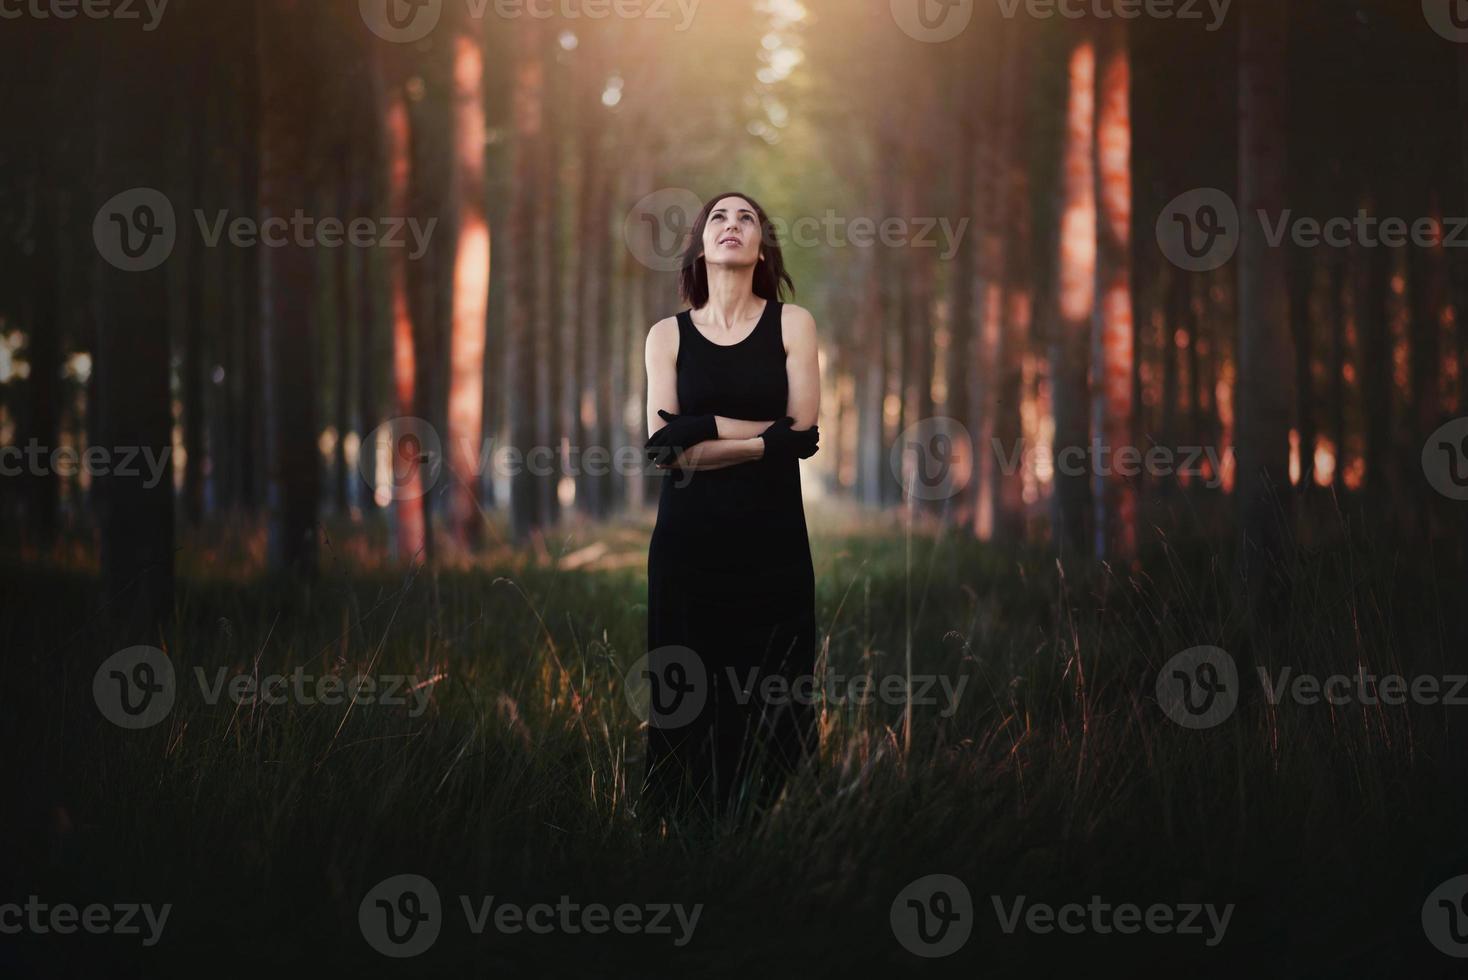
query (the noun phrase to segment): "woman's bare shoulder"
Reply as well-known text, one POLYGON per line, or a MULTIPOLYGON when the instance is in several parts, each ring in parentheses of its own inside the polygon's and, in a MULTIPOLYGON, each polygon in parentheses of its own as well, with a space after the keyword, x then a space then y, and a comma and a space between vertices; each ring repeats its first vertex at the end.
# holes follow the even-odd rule
POLYGON ((816 335, 816 323, 812 314, 802 306, 787 303, 781 309, 782 335, 787 351, 796 346, 813 343, 816 335))
POLYGON ((676 315, 664 318, 653 324, 648 331, 646 339, 646 349, 650 352, 676 352, 678 346, 679 336, 676 315))

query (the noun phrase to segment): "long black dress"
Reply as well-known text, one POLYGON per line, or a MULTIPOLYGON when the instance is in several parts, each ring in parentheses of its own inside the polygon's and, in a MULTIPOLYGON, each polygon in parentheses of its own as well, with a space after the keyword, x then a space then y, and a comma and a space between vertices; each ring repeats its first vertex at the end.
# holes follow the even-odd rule
MULTIPOLYGON (((644 800, 654 814, 677 814, 688 804, 721 813, 750 802, 767 804, 799 759, 814 751, 812 688, 815 652, 814 579, 797 459, 761 458, 713 471, 664 470, 657 520, 648 551, 648 673, 651 691, 644 800)), ((680 412, 753 420, 780 419, 787 414, 788 384, 781 326, 782 303, 770 300, 751 335, 736 344, 720 346, 699 332, 687 311, 678 314, 677 392, 680 412)))

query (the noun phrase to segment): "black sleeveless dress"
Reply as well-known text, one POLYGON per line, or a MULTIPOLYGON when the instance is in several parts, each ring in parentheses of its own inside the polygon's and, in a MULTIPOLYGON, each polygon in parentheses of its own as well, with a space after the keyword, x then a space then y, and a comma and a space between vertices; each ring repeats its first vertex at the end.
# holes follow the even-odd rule
MULTIPOLYGON (((760 459, 709 471, 665 470, 648 560, 648 673, 650 701, 644 798, 652 814, 670 814, 689 802, 718 813, 749 803, 769 803, 792 768, 815 749, 814 675, 815 659, 814 578, 797 459, 760 459)), ((678 314, 677 392, 681 414, 716 414, 746 420, 776 420, 788 414, 788 383, 781 325, 782 303, 770 300, 751 335, 734 345, 716 345, 695 328, 688 311, 678 314)))

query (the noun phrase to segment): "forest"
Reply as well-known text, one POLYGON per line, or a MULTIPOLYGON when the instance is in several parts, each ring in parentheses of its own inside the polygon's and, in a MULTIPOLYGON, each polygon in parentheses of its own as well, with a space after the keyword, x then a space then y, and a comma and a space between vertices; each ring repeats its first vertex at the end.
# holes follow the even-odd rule
POLYGON ((1451 611, 1468 568, 1468 6, 1443 0, 0 0, 0 387, 0 735, 8 749, 0 898, 0 971, 15 976, 241 973, 301 964, 362 973, 843 974, 1054 976, 1081 964, 1208 976, 1455 976, 1468 952, 1465 623, 1451 611), (648 330, 684 308, 677 277, 699 209, 721 192, 757 197, 819 339, 821 451, 799 465, 816 579, 820 759, 761 820, 651 836, 638 823, 646 712, 631 678, 647 649, 649 543, 666 474, 649 463, 648 330), (373 902, 433 925, 427 946, 372 932, 373 902), (76 925, 89 909, 133 904, 141 931, 76 925), (559 909, 543 931, 487 911, 559 909))

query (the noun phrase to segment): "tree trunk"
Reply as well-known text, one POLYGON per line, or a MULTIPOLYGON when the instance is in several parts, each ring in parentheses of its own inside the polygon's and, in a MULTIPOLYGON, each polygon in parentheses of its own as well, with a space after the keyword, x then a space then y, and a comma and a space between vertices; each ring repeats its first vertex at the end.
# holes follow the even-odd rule
POLYGON ((1015 455, 1023 446, 1022 414, 1024 363, 1028 351, 1034 297, 1031 279, 1030 189, 1028 168, 1022 164, 1028 114, 1024 110, 1027 93, 1025 85, 1030 52, 1025 31, 1014 20, 1005 20, 999 42, 1004 53, 1000 75, 1000 149, 996 169, 996 190, 1005 217, 997 227, 1003 247, 1000 259, 1003 312, 996 355, 995 391, 987 412, 992 417, 991 434, 1011 462, 1007 468, 998 468, 993 441, 979 448, 995 467, 991 508, 995 539, 1009 544, 1022 539, 1025 527, 1023 455, 1015 455))
MULTIPOLYGON (((284 245, 264 249, 261 259, 262 317, 269 476, 269 564, 274 570, 314 574, 317 558, 316 530, 320 475, 315 412, 316 384, 313 303, 315 260, 312 250, 289 235, 284 245)), ((311 16, 302 0, 271 0, 260 8, 262 89, 260 199, 262 222, 278 218, 288 220, 298 209, 310 214, 311 125, 309 107, 302 104, 302 93, 313 92, 311 32, 302 28, 311 16)))
MULTIPOLYGON (((388 465, 394 505, 396 554, 399 560, 417 562, 426 559, 428 547, 424 494, 428 492, 421 454, 423 448, 416 434, 405 428, 395 428, 392 434, 388 465)), ((413 308, 409 293, 408 258, 403 248, 388 249, 387 260, 392 330, 392 376, 395 413, 401 420, 419 417, 417 357, 413 308)), ((408 215, 411 164, 410 119, 405 90, 398 79, 390 77, 382 89, 384 162, 387 175, 387 208, 390 215, 408 215)))
POLYGON ((491 255, 491 236, 486 216, 484 163, 485 119, 482 88, 483 52, 477 33, 479 25, 471 20, 455 38, 455 60, 453 76, 455 167, 458 237, 455 255, 446 455, 449 471, 449 528, 454 539, 467 549, 479 545, 483 526, 479 511, 477 470, 483 427, 486 327, 491 255))
POLYGON ((1314 449, 1316 434, 1311 366, 1312 362, 1312 320, 1310 307, 1314 268, 1310 254, 1303 248, 1291 247, 1287 256, 1288 296, 1290 333, 1295 349, 1295 371, 1294 382, 1299 468, 1298 497, 1307 496, 1314 481, 1314 449))
MULTIPOLYGON (((171 463, 172 429, 167 274, 166 263, 144 271, 126 271, 109 261, 101 264, 98 310, 95 407, 96 443, 112 454, 145 452, 171 463)), ((109 468, 95 483, 100 509, 100 555, 109 639, 114 647, 142 643, 162 645, 173 615, 174 499, 172 465, 167 465, 158 480, 109 468)), ((176 33, 165 28, 133 37, 127 52, 127 63, 148 66, 147 71, 121 70, 111 73, 100 94, 100 151, 96 184, 107 198, 117 190, 151 186, 158 179, 161 149, 170 145, 169 106, 183 79, 176 50, 176 33)), ((129 205, 110 215, 113 232, 130 247, 158 248, 157 227, 168 233, 157 210, 140 222, 143 212, 129 205)))
MULTIPOLYGON (((1265 600, 1275 613, 1284 607, 1288 578, 1278 575, 1293 523, 1293 503, 1289 488, 1289 433, 1293 402, 1293 356, 1287 328, 1285 274, 1278 253, 1270 249, 1261 222, 1245 220, 1238 255, 1238 305, 1239 331, 1237 403, 1237 497, 1242 535, 1242 569, 1252 605, 1265 600)), ((1273 0, 1250 0, 1242 12, 1240 59, 1240 214, 1279 213, 1284 203, 1285 153, 1287 135, 1285 58, 1289 11, 1273 0)))
POLYGON ((510 529, 513 540, 523 542, 540 523, 536 482, 524 459, 536 440, 536 408, 539 403, 536 364, 539 355, 536 326, 540 321, 537 305, 536 268, 539 224, 535 212, 543 162, 544 63, 539 29, 529 26, 517 63, 514 96, 514 131, 515 135, 514 196, 509 215, 509 332, 505 352, 507 379, 513 390, 508 406, 510 443, 517 456, 510 483, 510 529))
POLYGON ((1131 171, 1130 68, 1126 21, 1112 20, 1102 30, 1101 60, 1097 91, 1096 152, 1098 216, 1097 280, 1099 293, 1092 324, 1092 433, 1109 452, 1106 465, 1093 468, 1094 546, 1097 556, 1123 561, 1136 553, 1137 477, 1117 472, 1129 463, 1117 457, 1121 450, 1139 451, 1131 444, 1134 335, 1131 271, 1132 176, 1131 171))
MULTIPOLYGON (((205 330, 207 274, 205 249, 202 242, 196 240, 189 243, 186 257, 190 270, 187 282, 186 322, 184 327, 181 386, 185 461, 183 494, 185 520, 192 526, 200 525, 204 511, 204 476, 206 419, 204 378, 206 369, 205 330)), ((190 148, 186 158, 193 169, 190 191, 193 207, 203 208, 206 193, 205 176, 212 169, 206 156, 208 129, 203 93, 208 90, 207 60, 212 59, 213 52, 201 48, 194 70, 193 88, 196 93, 193 109, 190 113, 190 148)))
POLYGON ((1087 357, 1092 317, 1095 309, 1097 225, 1093 147, 1094 136, 1095 54, 1091 40, 1082 38, 1071 49, 1068 66, 1069 93, 1067 108, 1061 210, 1059 266, 1059 315, 1051 341, 1052 397, 1055 428, 1055 528, 1057 549, 1064 556, 1088 554, 1088 417, 1087 357))
POLYGON ((535 271, 538 316, 535 321, 537 335, 535 424, 537 523, 546 528, 557 524, 560 510, 558 494, 562 430, 559 424, 559 390, 564 303, 561 277, 562 263, 560 170, 561 158, 557 111, 563 103, 557 82, 560 72, 548 72, 543 76, 545 88, 543 118, 544 133, 540 141, 543 162, 535 185, 537 200, 534 210, 539 248, 535 271))

